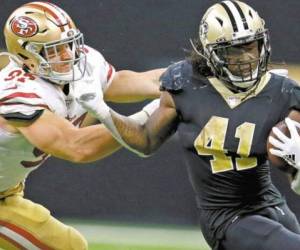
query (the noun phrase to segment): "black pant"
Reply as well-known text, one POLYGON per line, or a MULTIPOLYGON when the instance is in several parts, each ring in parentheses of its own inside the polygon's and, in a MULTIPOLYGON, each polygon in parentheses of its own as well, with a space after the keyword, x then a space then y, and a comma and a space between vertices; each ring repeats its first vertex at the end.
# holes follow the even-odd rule
POLYGON ((296 250, 300 250, 300 227, 294 214, 290 210, 286 204, 280 206, 268 207, 254 214, 251 214, 240 217, 231 224, 226 231, 223 240, 220 241, 220 249, 225 250, 296 250))

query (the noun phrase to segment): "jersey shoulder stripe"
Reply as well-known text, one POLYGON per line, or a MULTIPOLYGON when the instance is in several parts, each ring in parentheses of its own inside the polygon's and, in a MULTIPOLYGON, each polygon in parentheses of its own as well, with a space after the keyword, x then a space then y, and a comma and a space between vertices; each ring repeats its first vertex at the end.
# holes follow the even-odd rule
POLYGON ((1 102, 3 102, 16 99, 19 98, 29 98, 27 99, 37 98, 41 99, 41 97, 35 93, 17 92, 13 92, 15 93, 8 94, 8 95, 1 98, 0 101, 1 102))
POLYGON ((0 114, 2 115, 6 115, 12 113, 20 113, 26 115, 32 114, 33 113, 38 110, 46 109, 50 109, 43 99, 37 93, 31 92, 28 88, 28 92, 24 89, 16 91, 17 89, 15 90, 3 90, 1 95, 0 93, 0 114))

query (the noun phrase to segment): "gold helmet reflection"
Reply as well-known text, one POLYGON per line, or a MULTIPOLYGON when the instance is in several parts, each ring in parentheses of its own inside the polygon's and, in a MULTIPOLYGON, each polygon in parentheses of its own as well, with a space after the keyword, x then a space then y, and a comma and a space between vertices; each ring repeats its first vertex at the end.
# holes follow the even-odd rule
POLYGON ((30 2, 20 7, 13 12, 8 19, 5 25, 4 32, 7 50, 21 65, 24 69, 32 73, 60 84, 62 84, 82 78, 85 70, 86 59, 85 59, 83 34, 78 30, 69 15, 59 7, 51 3, 41 2, 30 2), (72 59, 67 61, 62 62, 71 64, 71 68, 70 72, 62 73, 53 71, 51 63, 48 57, 48 52, 50 48, 57 53, 57 47, 67 44, 72 52, 72 59))
POLYGON ((200 41, 203 47, 204 55, 208 59, 208 64, 216 77, 230 84, 235 87, 244 89, 253 86, 261 77, 266 71, 270 53, 270 49, 268 31, 265 27, 265 23, 255 10, 245 3, 238 1, 223 1, 210 7, 204 15, 200 24, 199 31, 199 35, 200 41), (235 63, 236 66, 241 67, 246 64, 249 66, 250 73, 248 77, 233 74, 228 67, 230 66, 230 62, 226 61, 221 55, 228 47, 237 46, 253 42, 254 41, 258 41, 259 57, 251 61, 239 63, 235 63), (257 67, 255 68, 251 67, 251 63, 256 62, 257 67))

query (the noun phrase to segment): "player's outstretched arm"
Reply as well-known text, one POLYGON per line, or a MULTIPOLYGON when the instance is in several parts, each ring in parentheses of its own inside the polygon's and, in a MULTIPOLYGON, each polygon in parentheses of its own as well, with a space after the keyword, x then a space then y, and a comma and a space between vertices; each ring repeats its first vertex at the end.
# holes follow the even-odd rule
POLYGON ((178 116, 173 99, 168 92, 162 92, 159 108, 155 110, 153 114, 149 118, 146 123, 142 125, 133 120, 129 117, 126 117, 119 114, 110 109, 106 104, 99 96, 92 93, 87 92, 77 98, 77 101, 93 115, 103 123, 111 132, 114 137, 124 146, 130 150, 142 156, 149 155, 163 143, 171 134, 175 132, 178 122, 178 116))
POLYGON ((134 102, 143 101, 141 100, 159 98, 160 94, 159 87, 159 79, 165 69, 161 68, 144 72, 136 72, 127 70, 123 70, 116 72, 112 82, 107 89, 104 94, 104 99, 107 101, 123 103, 134 102))
MULTIPOLYGON (((106 129, 104 125, 96 125, 78 129, 69 121, 53 113, 48 110, 44 110, 38 118, 31 121, 10 120, 7 122, 15 134, 18 131, 24 135, 31 144, 48 154, 67 160, 75 162, 91 162, 105 157, 111 154, 120 148, 121 146, 114 138, 108 129, 106 129)), ((149 116, 158 106, 159 103, 157 99, 144 107, 144 109, 130 116, 131 119, 141 124, 145 123, 149 116)), ((1 122, 5 123, 4 118, 1 122)))
POLYGON ((70 122, 63 118, 56 115, 48 110, 44 110, 43 114, 35 121, 31 123, 27 123, 9 122, 21 133, 22 133, 29 142, 44 152, 59 158, 74 162, 91 162, 105 157, 113 153, 121 147, 119 143, 113 138, 108 130, 102 125, 95 125, 83 128, 77 128, 70 122))

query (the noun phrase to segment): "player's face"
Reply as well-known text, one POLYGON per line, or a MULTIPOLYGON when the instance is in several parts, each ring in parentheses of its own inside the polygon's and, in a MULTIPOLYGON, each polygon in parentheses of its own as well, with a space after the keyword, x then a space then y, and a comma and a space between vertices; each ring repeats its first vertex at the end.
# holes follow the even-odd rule
POLYGON ((259 60, 258 61, 259 55, 259 50, 258 41, 254 41, 252 42, 240 45, 229 47, 223 50, 223 54, 222 57, 228 64, 228 68, 233 75, 245 78, 250 76, 252 72, 250 72, 254 70, 257 68, 259 60))
POLYGON ((67 73, 71 71, 73 62, 72 64, 71 60, 73 59, 72 52, 68 44, 61 44, 63 45, 59 45, 54 48, 52 47, 47 49, 47 61, 50 63, 52 71, 54 71, 60 73, 67 73))

